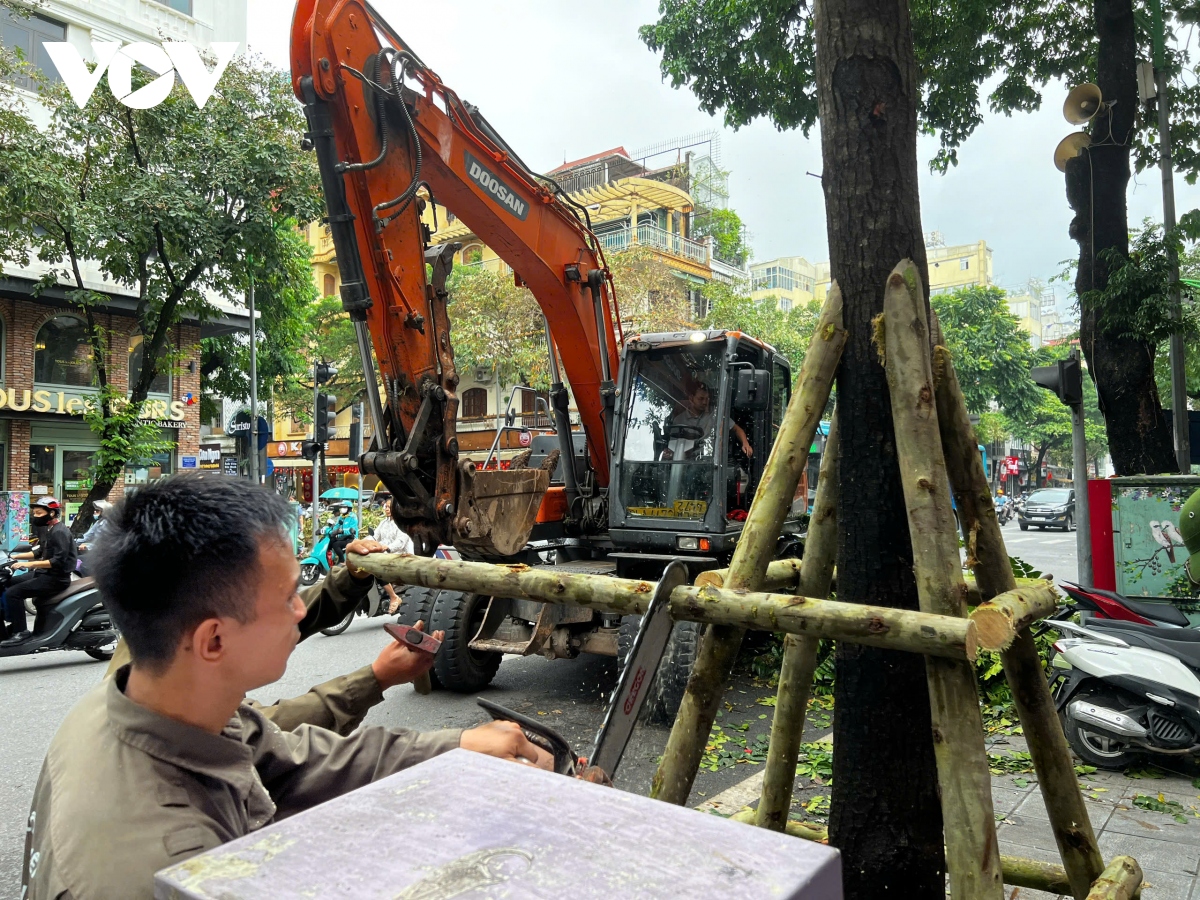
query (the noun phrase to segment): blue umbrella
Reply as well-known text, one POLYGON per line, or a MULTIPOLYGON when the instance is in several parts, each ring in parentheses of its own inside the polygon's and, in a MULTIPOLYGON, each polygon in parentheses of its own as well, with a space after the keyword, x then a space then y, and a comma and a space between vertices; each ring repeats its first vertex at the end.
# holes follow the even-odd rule
POLYGON ((325 500, 344 500, 353 501, 357 499, 359 495, 358 489, 349 487, 331 488, 320 495, 320 499, 325 500))

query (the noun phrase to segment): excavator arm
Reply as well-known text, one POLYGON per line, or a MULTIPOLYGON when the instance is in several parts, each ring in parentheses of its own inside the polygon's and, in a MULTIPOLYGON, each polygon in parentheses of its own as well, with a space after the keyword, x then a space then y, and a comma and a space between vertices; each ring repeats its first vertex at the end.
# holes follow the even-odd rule
MULTIPOLYGON (((550 179, 532 173, 478 112, 444 84, 364 0, 300 0, 294 15, 291 44, 292 84, 307 113, 310 139, 318 157, 332 238, 342 279, 341 302, 355 323, 377 437, 359 466, 379 476, 393 492, 395 518, 428 555, 442 542, 485 556, 509 556, 526 543, 550 475, 536 470, 480 471, 459 456, 456 432, 458 376, 455 369, 446 286, 457 244, 430 246, 431 234, 422 217, 427 201, 454 214, 503 259, 534 295, 546 319, 553 372, 555 344, 581 417, 594 488, 607 487, 614 384, 621 334, 611 276, 584 209, 573 203, 550 179), (373 352, 384 391, 371 378, 373 352)), ((570 433, 564 434, 566 392, 556 385, 563 468, 571 466, 570 433)), ((572 472, 567 486, 578 495, 572 472)))

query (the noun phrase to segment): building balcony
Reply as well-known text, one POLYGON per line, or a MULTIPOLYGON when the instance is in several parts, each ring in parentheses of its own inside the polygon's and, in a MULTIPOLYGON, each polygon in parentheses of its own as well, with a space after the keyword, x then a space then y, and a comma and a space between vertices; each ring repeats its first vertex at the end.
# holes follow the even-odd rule
POLYGON ((668 255, 684 259, 702 266, 709 265, 708 244, 678 235, 651 224, 639 224, 635 242, 631 228, 626 228, 598 236, 605 250, 615 252, 625 250, 636 244, 640 244, 668 255))

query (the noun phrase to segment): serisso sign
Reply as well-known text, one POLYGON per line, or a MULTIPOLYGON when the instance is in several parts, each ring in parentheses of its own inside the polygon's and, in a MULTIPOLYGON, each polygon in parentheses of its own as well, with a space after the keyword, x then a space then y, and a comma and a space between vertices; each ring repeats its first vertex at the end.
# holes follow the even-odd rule
MULTIPOLYGON (((95 402, 95 396, 74 394, 62 391, 9 389, 0 388, 0 410, 71 415, 80 415, 95 402)), ((185 416, 185 404, 183 400, 168 401, 148 398, 143 404, 140 418, 150 420, 162 420, 166 423, 182 422, 185 416)))

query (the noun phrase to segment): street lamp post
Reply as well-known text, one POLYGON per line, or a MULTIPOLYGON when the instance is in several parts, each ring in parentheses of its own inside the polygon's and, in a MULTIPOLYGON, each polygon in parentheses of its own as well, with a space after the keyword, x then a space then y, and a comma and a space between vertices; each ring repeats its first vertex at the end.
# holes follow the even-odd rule
POLYGON ((259 445, 257 389, 256 333, 255 288, 253 272, 251 269, 248 294, 250 378, 250 450, 248 464, 248 473, 252 481, 256 484, 260 483, 259 470, 259 445))

